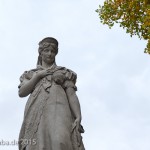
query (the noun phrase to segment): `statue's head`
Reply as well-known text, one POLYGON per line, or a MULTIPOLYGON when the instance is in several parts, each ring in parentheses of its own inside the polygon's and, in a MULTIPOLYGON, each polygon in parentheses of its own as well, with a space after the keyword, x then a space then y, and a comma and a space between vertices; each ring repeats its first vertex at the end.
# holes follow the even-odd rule
POLYGON ((57 55, 58 51, 58 42, 55 38, 51 37, 46 37, 48 38, 45 38, 41 41, 39 43, 39 48, 38 50, 39 54, 38 63, 36 64, 41 65, 42 65, 42 60, 47 61, 45 62, 51 61, 55 61, 55 56, 57 55))

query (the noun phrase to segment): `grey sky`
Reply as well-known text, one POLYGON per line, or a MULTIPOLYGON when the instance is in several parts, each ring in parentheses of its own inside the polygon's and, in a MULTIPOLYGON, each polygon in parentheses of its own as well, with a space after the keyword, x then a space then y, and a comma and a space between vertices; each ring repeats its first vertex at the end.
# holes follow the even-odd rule
MULTIPOLYGON (((1 120, 0 127, 0 140, 10 141, 17 140, 23 118, 24 108, 27 98, 22 99, 18 97, 18 91, 17 87, 19 83, 19 77, 24 71, 35 67, 38 55, 37 51, 38 47, 38 42, 45 37, 52 36, 58 39, 59 43, 59 53, 57 57, 57 64, 64 66, 73 70, 78 74, 78 78, 77 83, 78 89, 77 93, 81 103, 83 120, 82 123, 86 131, 83 138, 86 150, 150 150, 150 101, 150 94, 149 90, 150 84, 150 56, 143 52, 147 42, 140 40, 136 37, 131 38, 117 25, 111 30, 106 26, 101 25, 97 14, 95 11, 98 7, 98 5, 103 3, 103 0, 98 1, 94 0, 78 0, 74 1, 64 0, 35 0, 0 0, 0 49, 1 53, 0 58, 0 82, 1 86, 0 91, 0 116, 1 120)), ((0 150, 16 150, 18 146, 0 146, 0 150)))

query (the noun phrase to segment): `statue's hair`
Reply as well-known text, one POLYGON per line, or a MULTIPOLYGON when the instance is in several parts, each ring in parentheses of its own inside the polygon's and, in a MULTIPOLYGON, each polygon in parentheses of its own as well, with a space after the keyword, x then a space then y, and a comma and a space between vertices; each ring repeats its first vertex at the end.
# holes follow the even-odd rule
POLYGON ((46 42, 47 43, 54 43, 58 48, 58 42, 55 38, 51 37, 48 37, 44 38, 41 42, 40 40, 39 45, 46 42))

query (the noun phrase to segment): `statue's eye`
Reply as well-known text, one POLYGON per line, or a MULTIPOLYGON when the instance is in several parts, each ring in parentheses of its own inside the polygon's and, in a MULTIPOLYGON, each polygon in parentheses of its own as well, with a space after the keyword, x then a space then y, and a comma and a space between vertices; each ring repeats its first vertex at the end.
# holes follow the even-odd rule
POLYGON ((44 49, 44 53, 45 51, 46 53, 49 52, 49 49, 44 49))
POLYGON ((51 50, 52 53, 55 53, 55 50, 51 50))

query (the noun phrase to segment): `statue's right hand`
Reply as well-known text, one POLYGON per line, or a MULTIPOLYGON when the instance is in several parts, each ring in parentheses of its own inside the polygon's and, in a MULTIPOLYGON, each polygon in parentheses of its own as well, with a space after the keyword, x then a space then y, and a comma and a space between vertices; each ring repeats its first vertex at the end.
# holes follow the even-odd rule
POLYGON ((47 69, 43 69, 45 70, 42 70, 38 72, 37 72, 36 76, 41 79, 42 78, 50 74, 51 74, 47 69))

